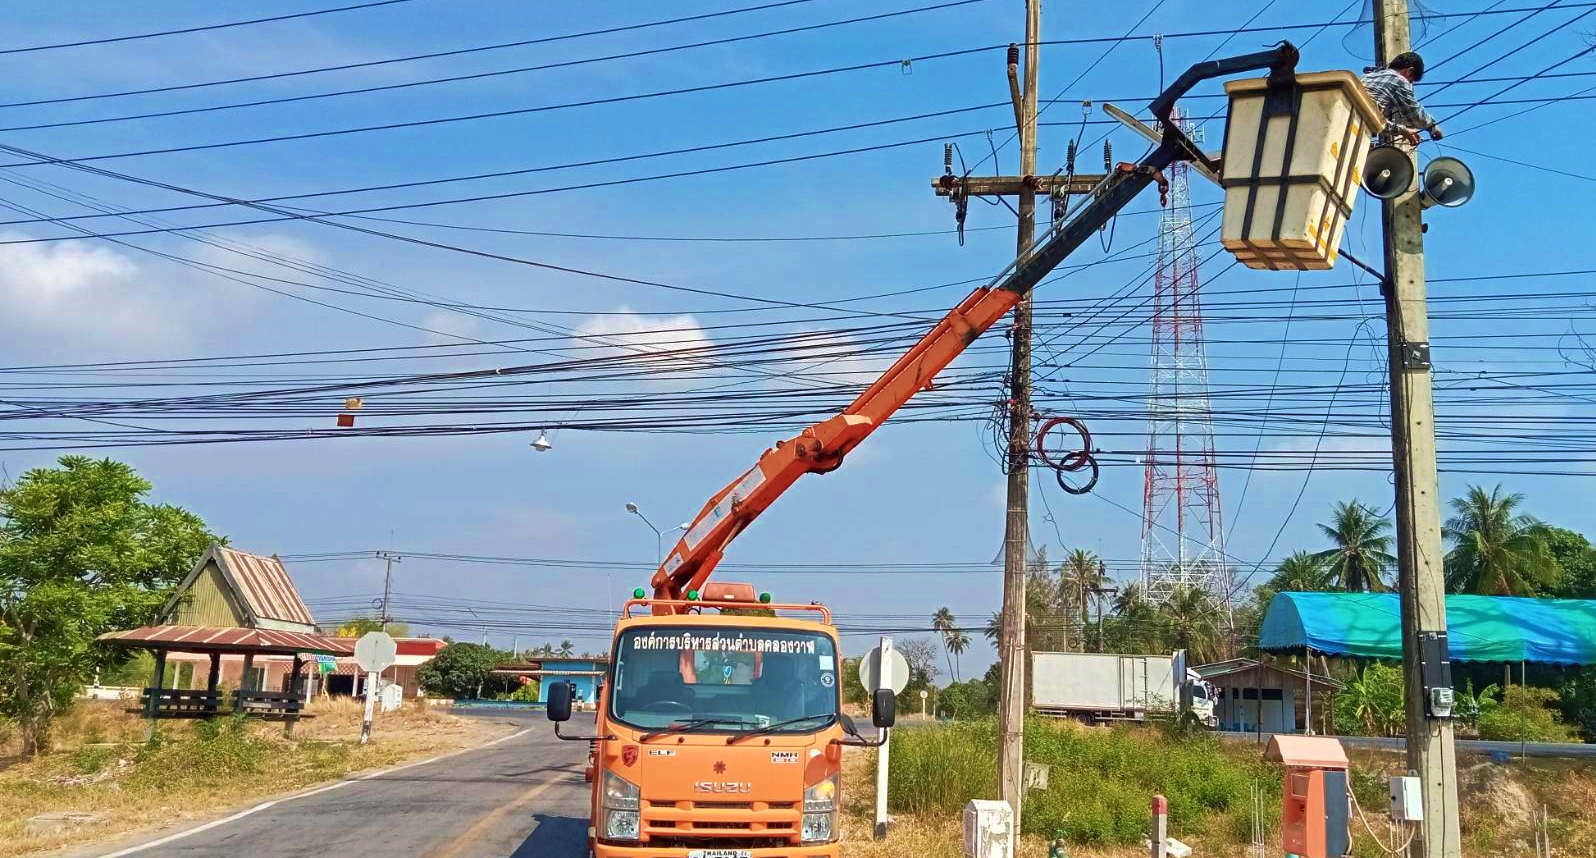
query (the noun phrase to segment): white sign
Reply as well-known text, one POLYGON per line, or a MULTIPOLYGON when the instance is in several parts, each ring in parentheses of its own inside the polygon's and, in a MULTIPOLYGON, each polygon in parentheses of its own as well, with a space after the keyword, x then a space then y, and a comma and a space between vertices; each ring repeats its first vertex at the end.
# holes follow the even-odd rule
POLYGON ((901 653, 896 650, 889 650, 885 672, 881 670, 881 649, 878 645, 861 659, 859 671, 861 685, 868 691, 872 693, 880 688, 889 688, 895 693, 901 693, 908 683, 910 674, 908 663, 901 653))
POLYGON ((394 664, 397 654, 397 645, 393 638, 383 631, 371 631, 360 637, 353 652, 357 663, 363 670, 370 672, 379 672, 394 664))
POLYGON ((391 712, 399 709, 402 704, 403 694, 403 687, 396 683, 389 683, 382 686, 378 696, 382 712, 391 712))

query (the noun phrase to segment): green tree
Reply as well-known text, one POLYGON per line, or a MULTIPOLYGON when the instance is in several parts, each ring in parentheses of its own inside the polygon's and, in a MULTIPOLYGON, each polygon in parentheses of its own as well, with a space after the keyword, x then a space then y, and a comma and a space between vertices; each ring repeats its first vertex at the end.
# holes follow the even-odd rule
POLYGON ((1319 555, 1304 551, 1298 551, 1283 559, 1276 567, 1272 577, 1261 586, 1272 593, 1322 591, 1330 589, 1333 576, 1324 559, 1319 555))
POLYGON ((1386 570, 1394 566, 1397 559, 1389 552, 1392 546, 1391 523, 1372 508, 1355 500, 1351 502, 1338 502, 1334 508, 1332 524, 1318 524, 1321 531, 1335 546, 1314 555, 1327 565, 1331 578, 1340 589, 1354 592, 1369 591, 1378 592, 1388 589, 1383 577, 1386 570))
MULTIPOLYGON (((1031 558, 1026 575, 1026 653, 1037 651, 1064 651, 1067 647, 1068 637, 1058 578, 1054 570, 1049 567, 1046 553, 1044 549, 1031 558)), ((1001 616, 994 612, 985 625, 984 634, 1001 652, 1001 616)))
POLYGON ((1596 599, 1596 551, 1584 536, 1574 531, 1554 526, 1543 526, 1539 531, 1550 553, 1562 571, 1562 577, 1550 594, 1560 598, 1596 599))
POLYGON ((459 699, 475 698, 480 695, 482 686, 490 679, 492 670, 500 663, 509 660, 507 655, 491 647, 469 642, 456 642, 445 647, 433 658, 418 667, 418 679, 429 694, 459 699))
POLYGON ((561 641, 558 650, 559 657, 569 658, 574 655, 574 645, 570 640, 566 639, 561 641))
MULTIPOLYGON (((334 632, 335 636, 358 638, 371 631, 383 631, 384 627, 380 620, 374 617, 357 616, 350 619, 339 625, 334 632)), ((406 623, 389 622, 385 630, 394 637, 408 636, 409 628, 406 623)))
POLYGON ((1496 707, 1499 702, 1497 698, 1500 693, 1500 686, 1494 683, 1487 685, 1475 693, 1472 679, 1466 679, 1462 690, 1455 692, 1454 715, 1458 723, 1470 729, 1477 730, 1480 716, 1496 707))
POLYGON ((982 680, 974 679, 951 684, 940 691, 937 706, 938 712, 957 718, 968 719, 990 716, 996 712, 997 697, 994 688, 988 683, 982 680))
POLYGON ((1596 742, 1596 667, 1588 666, 1571 671, 1569 676, 1558 688, 1561 706, 1565 720, 1570 723, 1579 727, 1588 741, 1596 742))
POLYGON ((1558 692, 1552 689, 1516 685, 1503 689, 1502 701, 1496 706, 1481 713, 1478 720, 1480 737, 1485 740, 1502 741, 1574 742, 1572 727, 1563 723, 1554 709, 1560 702, 1558 692))
POLYGON ((1403 728, 1405 695, 1401 668, 1375 663, 1370 664, 1358 675, 1346 683, 1344 688, 1336 693, 1334 700, 1334 721, 1337 732, 1344 734, 1381 736, 1395 734, 1403 728))
POLYGON ((1197 587, 1179 587, 1172 592, 1167 602, 1158 608, 1156 615, 1164 632, 1165 649, 1185 649, 1191 664, 1201 664, 1217 660, 1223 648, 1218 620, 1222 607, 1204 589, 1197 587))
POLYGON ((55 468, 30 469, 14 486, 0 489, 0 677, 0 712, 17 723, 24 753, 35 754, 47 749, 50 721, 101 668, 128 658, 94 644, 98 634, 148 624, 207 547, 216 540, 200 518, 177 507, 146 502, 152 486, 125 463, 65 455, 55 468))
POLYGON ((1114 616, 1105 622, 1104 636, 1107 648, 1111 651, 1126 653, 1155 653, 1164 650, 1161 620, 1156 609, 1147 598, 1141 584, 1132 582, 1121 589, 1114 599, 1113 606, 1114 616))
POLYGON ((844 702, 857 705, 866 705, 869 701, 869 694, 864 689, 860 682, 859 673, 860 657, 843 658, 840 681, 843 687, 842 692, 844 702))
POLYGON ((1444 559, 1447 586, 1451 591, 1487 595, 1532 596, 1554 585, 1560 575, 1558 564, 1549 551, 1542 534, 1543 525, 1533 517, 1517 512, 1525 497, 1521 493, 1503 494, 1500 484, 1488 493, 1480 486, 1471 486, 1463 497, 1451 499, 1450 505, 1455 514, 1443 523, 1443 536, 1454 544, 1444 559))
POLYGON ((1074 549, 1066 558, 1060 569, 1060 591, 1062 596, 1063 608, 1078 608, 1083 632, 1077 643, 1078 648, 1084 649, 1084 630, 1090 623, 1089 607, 1093 591, 1103 586, 1108 580, 1103 562, 1094 554, 1083 549, 1074 549))

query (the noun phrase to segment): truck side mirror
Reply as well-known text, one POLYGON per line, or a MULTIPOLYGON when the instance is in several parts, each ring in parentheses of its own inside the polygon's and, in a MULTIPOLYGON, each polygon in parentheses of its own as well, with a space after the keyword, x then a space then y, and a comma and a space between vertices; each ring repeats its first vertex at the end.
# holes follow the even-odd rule
POLYGON ((880 688, 873 693, 872 706, 872 722, 877 729, 884 729, 892 727, 895 722, 895 707, 896 697, 894 692, 889 688, 880 688))
POLYGON ((572 715, 572 701, 573 689, 571 683, 563 681, 550 684, 546 713, 548 720, 558 723, 569 721, 572 715))

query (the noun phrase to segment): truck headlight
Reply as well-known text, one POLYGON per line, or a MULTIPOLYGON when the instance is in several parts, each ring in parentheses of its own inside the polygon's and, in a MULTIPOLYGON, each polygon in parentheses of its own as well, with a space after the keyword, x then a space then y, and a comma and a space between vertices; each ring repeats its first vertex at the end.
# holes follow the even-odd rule
POLYGON ((829 842, 836 839, 836 820, 837 798, 840 782, 840 774, 834 774, 805 789, 804 796, 801 835, 802 842, 829 842))
POLYGON ((610 809, 605 809, 606 823, 604 829, 604 838, 610 840, 616 840, 635 841, 639 839, 640 831, 640 813, 636 811, 626 811, 610 809))
POLYGON ((637 841, 640 837, 641 826, 640 811, 640 788, 612 772, 605 771, 603 777, 602 807, 604 818, 600 831, 603 839, 637 841))

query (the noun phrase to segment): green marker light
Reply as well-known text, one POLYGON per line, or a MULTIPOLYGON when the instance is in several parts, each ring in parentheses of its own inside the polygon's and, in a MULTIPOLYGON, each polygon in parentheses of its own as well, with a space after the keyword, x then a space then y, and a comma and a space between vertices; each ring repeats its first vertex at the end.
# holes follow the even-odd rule
POLYGON ((634 589, 633 594, 633 598, 638 599, 643 599, 646 594, 644 589, 640 587, 634 589))
POLYGON ((697 601, 700 597, 699 591, 695 589, 687 591, 686 598, 690 601, 697 601))
POLYGON ((772 598, 770 593, 766 592, 759 593, 758 599, 760 603, 767 604, 771 602, 772 598))

